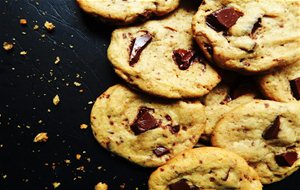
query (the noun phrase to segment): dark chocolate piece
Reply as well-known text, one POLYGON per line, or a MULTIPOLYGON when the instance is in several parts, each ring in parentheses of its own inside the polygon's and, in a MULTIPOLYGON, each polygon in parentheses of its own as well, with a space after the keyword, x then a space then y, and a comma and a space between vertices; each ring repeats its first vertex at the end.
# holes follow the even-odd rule
POLYGON ((295 79, 290 81, 290 84, 293 96, 298 100, 300 100, 300 77, 295 79))
POLYGON ((138 62, 140 55, 142 51, 148 44, 152 39, 152 35, 148 33, 145 34, 136 38, 132 41, 130 55, 129 61, 129 65, 132 66, 136 63, 138 62))
POLYGON ((141 107, 139 110, 139 112, 136 119, 132 125, 130 126, 132 131, 133 131, 135 135, 138 135, 151 129, 158 127, 158 123, 156 119, 149 113, 150 109, 151 111, 152 109, 144 107, 141 107))
POLYGON ((262 136, 265 140, 270 140, 278 138, 278 134, 280 130, 280 116, 277 116, 273 123, 265 130, 262 136))
POLYGON ((195 57, 195 52, 190 50, 178 49, 173 51, 173 55, 172 57, 175 62, 181 70, 185 70, 189 68, 192 62, 195 57))
POLYGON ((158 157, 160 157, 166 154, 170 153, 170 150, 167 148, 163 146, 160 146, 156 147, 153 151, 153 153, 158 157))
POLYGON ((223 8, 216 11, 207 16, 206 17, 206 24, 213 29, 219 32, 220 31, 226 31, 236 23, 239 18, 239 17, 243 16, 243 13, 238 11, 231 7, 226 7, 228 8, 223 8))
POLYGON ((279 154, 281 155, 276 155, 275 158, 276 163, 280 166, 287 166, 291 167, 298 158, 298 156, 297 152, 286 152, 288 153, 279 154))
POLYGON ((172 134, 178 133, 180 130, 180 126, 178 125, 174 125, 176 126, 170 126, 170 130, 172 134))
POLYGON ((187 184, 185 179, 183 179, 175 183, 171 184, 168 186, 170 190, 199 190, 199 188, 195 187, 191 187, 187 184))
POLYGON ((252 29, 251 34, 254 34, 259 27, 261 27, 261 19, 260 17, 254 25, 252 29))

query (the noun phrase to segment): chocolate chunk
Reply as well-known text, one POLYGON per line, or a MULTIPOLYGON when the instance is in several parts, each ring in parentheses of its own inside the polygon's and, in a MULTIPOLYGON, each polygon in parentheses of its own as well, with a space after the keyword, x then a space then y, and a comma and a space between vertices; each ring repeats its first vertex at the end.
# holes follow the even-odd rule
POLYGON ((227 30, 235 24, 239 18, 239 17, 243 16, 243 13, 238 11, 231 7, 226 7, 228 8, 223 8, 216 11, 207 16, 206 17, 206 24, 213 29, 219 32, 220 31, 225 31, 227 30))
POLYGON ((254 25, 252 29, 251 34, 254 34, 259 27, 261 27, 261 18, 258 19, 258 20, 254 25))
POLYGON ((173 51, 173 55, 172 57, 175 62, 181 70, 185 70, 189 68, 195 56, 195 52, 190 50, 178 49, 173 51))
POLYGON ((158 123, 156 119, 149 113, 150 109, 151 111, 152 109, 144 107, 141 107, 139 110, 139 112, 136 119, 135 119, 134 123, 130 126, 132 131, 133 131, 135 135, 138 135, 151 129, 158 127, 158 123))
POLYGON ((287 166, 291 167, 298 158, 298 156, 297 152, 286 152, 288 153, 279 154, 281 155, 276 155, 275 158, 276 163, 280 166, 287 166))
POLYGON ((300 77, 295 79, 290 81, 290 84, 293 96, 298 100, 300 100, 300 77))
POLYGON ((262 136, 265 140, 270 140, 278 138, 278 134, 280 129, 280 116, 277 116, 275 120, 264 132, 262 136))
POLYGON ((151 34, 147 33, 143 35, 136 38, 132 41, 131 48, 130 56, 129 61, 129 65, 132 66, 136 63, 138 62, 140 55, 142 51, 148 44, 152 39, 152 38, 151 34))
POLYGON ((178 125, 174 125, 176 126, 170 126, 170 130, 172 134, 178 133, 180 130, 180 126, 178 125))
POLYGON ((168 186, 170 190, 199 190, 199 188, 195 187, 190 187, 187 183, 185 179, 183 179, 175 183, 171 184, 168 186))
POLYGON ((171 152, 170 151, 168 148, 161 146, 159 146, 157 147, 153 150, 153 153, 158 157, 160 157, 171 152))

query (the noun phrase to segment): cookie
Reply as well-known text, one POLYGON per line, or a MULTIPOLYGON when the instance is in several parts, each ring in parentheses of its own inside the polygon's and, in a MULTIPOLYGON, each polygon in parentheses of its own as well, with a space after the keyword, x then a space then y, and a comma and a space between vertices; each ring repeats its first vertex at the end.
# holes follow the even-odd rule
POLYGON ((177 8, 179 4, 179 0, 149 0, 145 1, 135 0, 130 0, 126 1, 122 0, 76 0, 81 9, 91 15, 98 17, 102 21, 120 25, 130 24, 138 20, 143 21, 150 18, 152 16, 161 16, 165 15, 169 13, 177 8))
POLYGON ((277 67, 289 65, 294 63, 300 59, 300 24, 299 26, 300 16, 299 10, 300 2, 297 0, 288 0, 290 1, 276 0, 273 1, 263 0, 252 1, 248 0, 204 0, 198 11, 193 19, 193 30, 194 36, 198 44, 205 53, 207 57, 221 67, 225 69, 237 71, 244 73, 251 74, 267 72, 277 67))
POLYGON ((175 101, 155 99, 133 91, 122 85, 115 85, 102 94, 96 101, 91 112, 91 126, 95 137, 102 147, 141 166, 150 167, 160 166, 175 155, 185 150, 190 149, 196 144, 205 126, 205 116, 204 107, 200 102, 194 101, 175 101))
POLYGON ((187 190, 210 189, 229 189, 252 190, 262 190, 262 185, 257 174, 247 163, 244 159, 234 153, 223 149, 212 147, 203 147, 194 149, 181 153, 172 159, 152 173, 149 179, 149 190, 164 190, 168 189, 173 190, 187 190))
POLYGON ((258 82, 259 85, 263 94, 267 97, 273 100, 282 102, 286 102, 291 101, 300 100, 300 61, 298 61, 298 62, 294 64, 287 67, 282 68, 269 74, 259 77, 258 82))
POLYGON ((295 101, 293 102, 284 103, 266 100, 255 100, 247 104, 245 104, 226 114, 224 116, 217 124, 212 135, 212 144, 215 146, 225 148, 238 154, 244 158, 257 172, 263 184, 269 184, 283 179, 297 170, 300 164, 300 160, 298 159, 300 152, 300 117, 299 113, 300 107, 300 102, 295 101))
POLYGON ((161 20, 149 21, 142 25, 118 29, 113 32, 110 45, 108 49, 108 57, 118 75, 133 86, 147 93, 158 96, 169 98, 193 98, 202 96, 208 92, 219 83, 220 77, 216 71, 212 68, 206 60, 201 57, 201 52, 197 50, 192 38, 191 23, 192 17, 195 11, 186 7, 181 7, 171 15, 161 20))
POLYGON ((238 78, 232 83, 222 82, 215 87, 211 92, 204 97, 203 102, 205 106, 205 111, 207 118, 206 126, 204 131, 201 137, 201 139, 208 141, 210 138, 211 134, 215 127, 218 121, 227 113, 239 106, 243 104, 247 103, 251 101, 260 96, 255 86, 253 81, 249 80, 245 80, 238 78))

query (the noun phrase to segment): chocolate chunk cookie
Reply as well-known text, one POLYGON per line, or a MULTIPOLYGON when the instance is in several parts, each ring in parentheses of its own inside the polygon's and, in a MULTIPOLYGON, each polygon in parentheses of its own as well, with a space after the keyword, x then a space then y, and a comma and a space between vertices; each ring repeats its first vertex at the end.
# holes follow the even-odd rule
POLYGON ((155 15, 158 16, 166 15, 178 7, 179 3, 179 0, 149 0, 145 1, 137 0, 126 0, 128 1, 120 0, 76 0, 81 9, 89 14, 96 16, 105 22, 108 22, 112 24, 117 24, 121 25, 128 24, 132 23, 138 20, 145 20, 155 15))
POLYGON ((269 98, 273 100, 284 102, 299 100, 300 100, 300 61, 298 61, 298 62, 294 64, 287 67, 282 68, 271 73, 258 78, 258 82, 263 93, 265 95, 269 98))
POLYGON ((300 117, 299 113, 300 107, 300 102, 295 101, 293 102, 283 103, 266 100, 255 100, 247 104, 243 105, 228 113, 219 121, 212 135, 212 145, 228 149, 242 156, 257 172, 263 184, 269 184, 283 179, 298 169, 300 164, 300 160, 298 159, 300 151, 300 117))
POLYGON ((232 152, 220 148, 210 147, 203 147, 190 150, 181 153, 172 159, 152 173, 149 179, 149 190, 164 190, 168 189, 173 190, 189 190, 212 189, 228 189, 251 190, 262 190, 262 185, 257 174, 247 163, 244 159, 232 152))
POLYGON ((135 92, 122 85, 115 85, 102 94, 96 101, 91 112, 91 125, 95 137, 101 146, 114 153, 142 166, 151 167, 160 166, 175 155, 185 150, 190 149, 196 144, 205 126, 205 116, 204 107, 200 102, 194 101, 179 101, 161 100, 146 96, 135 92))
POLYGON ((191 26, 191 21, 195 11, 187 7, 181 7, 171 15, 161 20, 149 21, 142 25, 132 27, 116 29, 112 34, 111 43, 108 49, 108 57, 114 67, 117 74, 127 82, 145 92, 162 97, 173 98, 192 98, 202 96, 207 93, 219 83, 220 77, 217 73, 202 56, 202 53, 198 50, 193 41, 191 26))
POLYGON ((289 65, 294 63, 300 59, 300 24, 299 26, 300 16, 299 10, 300 2, 297 0, 291 0, 287 1, 277 0, 272 1, 264 0, 259 0, 255 1, 245 0, 240 1, 236 0, 204 0, 198 11, 193 19, 193 30, 194 36, 199 45, 209 59, 214 61, 216 64, 225 69, 238 71, 249 74, 267 72, 274 68, 281 66, 289 65))
POLYGON ((211 134, 215 127, 217 123, 224 115, 237 107, 241 105, 249 102, 253 100, 259 96, 259 94, 255 86, 255 82, 252 80, 238 78, 233 83, 222 82, 215 87, 211 92, 204 97, 203 102, 205 106, 205 110, 207 118, 206 126, 204 131, 200 139, 206 140, 210 140, 211 134))

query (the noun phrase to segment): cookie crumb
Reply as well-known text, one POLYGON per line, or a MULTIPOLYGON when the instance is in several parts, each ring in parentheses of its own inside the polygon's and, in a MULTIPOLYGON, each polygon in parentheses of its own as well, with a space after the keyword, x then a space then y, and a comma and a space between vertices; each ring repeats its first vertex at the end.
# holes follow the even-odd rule
POLYGON ((27 20, 25 19, 20 19, 19 22, 21 25, 27 25, 27 20))
POLYGON ((56 107, 59 103, 60 101, 60 99, 58 95, 55 95, 54 99, 53 97, 53 103, 56 107))
POLYGON ((81 83, 77 82, 72 83, 77 87, 81 86, 81 83))
POLYGON ((108 185, 105 183, 100 182, 95 186, 95 190, 108 190, 108 185))
POLYGON ((38 25, 34 25, 33 30, 38 30, 39 28, 39 26, 38 25))
POLYGON ((41 142, 47 142, 48 138, 47 133, 46 132, 42 132, 38 134, 37 134, 33 141, 34 142, 36 143, 41 142))
POLYGON ((80 129, 87 129, 88 127, 88 125, 86 124, 81 124, 80 127, 80 129))
POLYGON ((54 63, 56 64, 60 63, 61 59, 60 61, 60 57, 57 56, 54 63))
POLYGON ((79 160, 81 159, 81 155, 80 154, 76 154, 76 159, 79 160))
POLYGON ((4 42, 3 44, 3 48, 5 51, 9 51, 13 49, 13 47, 14 47, 12 43, 8 42, 4 42))
POLYGON ((67 164, 70 164, 72 162, 68 159, 67 159, 63 161, 67 164))
POLYGON ((61 184, 60 182, 53 182, 52 184, 54 188, 54 189, 59 187, 61 184))
POLYGON ((55 29, 55 25, 52 23, 47 21, 44 23, 44 27, 49 31, 53 31, 55 29))
POLYGON ((20 54, 21 55, 25 56, 26 54, 27 56, 27 52, 25 51, 21 51, 20 54))

